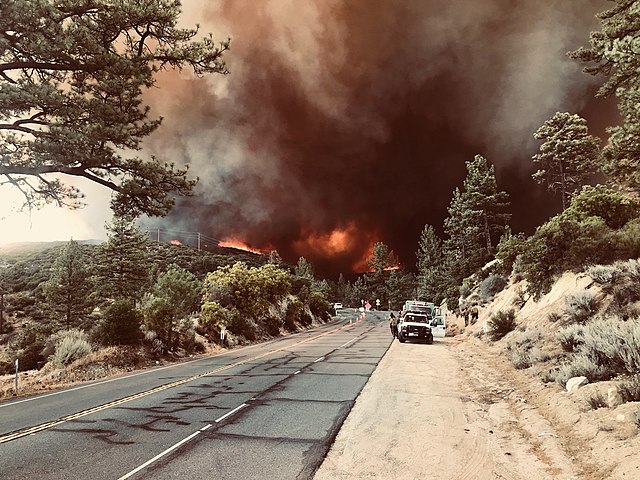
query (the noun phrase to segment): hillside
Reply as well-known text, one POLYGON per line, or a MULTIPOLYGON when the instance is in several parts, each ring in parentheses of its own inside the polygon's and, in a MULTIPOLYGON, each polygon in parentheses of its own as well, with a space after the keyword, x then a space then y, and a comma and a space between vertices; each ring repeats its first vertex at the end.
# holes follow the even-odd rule
POLYGON ((640 320, 637 315, 640 297, 634 289, 619 289, 632 279, 637 283, 638 259, 612 265, 592 267, 583 273, 567 272, 557 279, 548 293, 537 300, 522 294, 527 284, 515 275, 503 291, 484 299, 479 285, 465 301, 480 303, 478 322, 466 327, 461 316, 455 319, 463 333, 454 339, 471 397, 478 396, 487 406, 485 415, 490 422, 512 430, 518 427, 521 436, 527 440, 540 458, 547 459, 551 474, 554 467, 554 453, 560 449, 578 466, 583 478, 598 480, 608 478, 638 478, 640 465, 637 454, 640 444, 640 377, 637 372, 640 365, 640 320), (584 375, 586 384, 569 392, 566 387, 569 379, 584 375), (513 310, 515 322, 497 333, 505 313, 513 310))

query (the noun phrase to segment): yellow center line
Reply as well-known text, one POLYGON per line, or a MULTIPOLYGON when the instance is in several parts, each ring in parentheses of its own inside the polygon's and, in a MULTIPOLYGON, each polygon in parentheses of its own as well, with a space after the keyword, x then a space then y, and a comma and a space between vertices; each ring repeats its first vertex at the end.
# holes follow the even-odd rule
POLYGON ((116 406, 184 384, 243 364, 269 356, 282 351, 336 332, 348 326, 347 324, 318 335, 297 342, 293 344, 269 351, 259 355, 235 362, 204 373, 192 376, 188 378, 164 385, 95 407, 79 412, 62 417, 60 419, 13 432, 0 437, 0 444, 1 444, 57 426, 66 422, 116 406))

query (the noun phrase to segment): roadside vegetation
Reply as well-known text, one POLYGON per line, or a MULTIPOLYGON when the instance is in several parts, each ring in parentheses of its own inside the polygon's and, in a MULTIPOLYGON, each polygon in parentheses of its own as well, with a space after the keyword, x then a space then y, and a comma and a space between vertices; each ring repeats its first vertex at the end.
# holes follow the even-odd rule
POLYGON ((280 335, 328 320, 330 287, 327 282, 315 278, 311 266, 302 258, 297 267, 270 263, 266 256, 240 253, 213 253, 152 242, 130 220, 115 218, 109 229, 108 241, 100 245, 83 245, 73 241, 28 256, 4 258, 0 270, 2 289, 0 336, 0 373, 11 374, 17 357, 21 371, 43 368, 47 371, 64 368, 76 362, 86 367, 88 358, 94 355, 101 362, 99 352, 108 351, 111 358, 117 350, 123 358, 135 358, 131 365, 165 359, 174 359, 211 350, 221 343, 220 330, 226 333, 225 347, 280 335))

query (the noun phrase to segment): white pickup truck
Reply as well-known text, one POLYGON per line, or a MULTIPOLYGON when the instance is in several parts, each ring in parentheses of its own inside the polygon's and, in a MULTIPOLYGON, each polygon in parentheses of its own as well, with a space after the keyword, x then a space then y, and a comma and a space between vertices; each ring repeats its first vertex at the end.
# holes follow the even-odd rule
POLYGON ((428 344, 433 344, 433 335, 430 323, 431 321, 426 314, 417 312, 406 312, 400 318, 398 324, 398 340, 402 343, 408 340, 419 340, 428 344))

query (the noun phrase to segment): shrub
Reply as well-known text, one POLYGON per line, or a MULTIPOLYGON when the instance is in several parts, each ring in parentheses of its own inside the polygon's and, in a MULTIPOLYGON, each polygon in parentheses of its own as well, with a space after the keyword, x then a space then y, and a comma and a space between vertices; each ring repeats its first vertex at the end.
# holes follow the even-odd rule
POLYGON ((331 315, 330 313, 331 307, 324 294, 320 293, 321 292, 312 291, 309 296, 308 301, 308 305, 310 310, 312 314, 326 321, 330 319, 331 315))
POLYGON ((555 323, 561 320, 562 319, 562 315, 556 312, 552 312, 547 315, 547 320, 552 323, 555 323))
POLYGON ((293 299, 287 306, 284 322, 285 328, 291 331, 295 330, 296 326, 296 323, 301 322, 301 319, 304 308, 303 304, 297 299, 293 299))
POLYGON ((52 363, 58 367, 62 367, 92 352, 91 346, 88 341, 86 333, 75 330, 68 330, 70 331, 63 332, 56 344, 55 351, 50 360, 52 363))
POLYGON ((502 274, 509 275, 513 272, 516 273, 516 268, 515 264, 516 260, 524 250, 526 243, 526 239, 523 233, 519 233, 515 235, 503 235, 498 245, 497 249, 496 258, 500 261, 498 269, 502 274))
POLYGON ((276 316, 269 315, 263 319, 262 324, 267 334, 271 336, 278 336, 280 333, 280 329, 283 324, 282 320, 276 316))
POLYGON ((42 351, 42 355, 46 358, 53 356, 56 350, 57 346, 61 343, 64 338, 72 338, 80 340, 84 340, 88 342, 88 337, 86 333, 79 329, 75 328, 73 329, 65 330, 61 330, 52 334, 46 339, 44 347, 42 351))
POLYGON ((529 296, 525 289, 520 286, 518 286, 515 292, 515 296, 513 301, 513 305, 519 309, 522 309, 528 300, 529 296))
POLYGON ((573 352, 577 351, 580 345, 584 343, 584 326, 580 325, 571 325, 557 332, 557 338, 559 341, 562 348, 565 352, 573 352))
POLYGON ((598 392, 593 392, 587 399, 587 403, 592 410, 595 410, 599 408, 605 408, 608 406, 607 402, 602 393, 598 392))
POLYGON ((479 288, 479 294, 482 300, 486 302, 492 297, 504 289, 508 283, 506 278, 500 275, 490 275, 480 283, 479 288))
POLYGON ((256 339, 257 333, 257 327, 255 323, 235 309, 231 309, 229 312, 229 317, 227 327, 233 334, 244 336, 247 340, 252 341, 256 339))
POLYGON ((511 309, 507 311, 498 311, 496 314, 492 315, 488 323, 488 335, 492 340, 497 341, 516 328, 515 314, 515 310, 511 309))
POLYGON ((583 323, 595 314, 599 306, 598 302, 592 293, 588 290, 582 289, 567 296, 566 300, 565 313, 571 323, 583 323))
POLYGON ((512 351, 511 358, 512 362, 516 369, 523 369, 531 367, 533 363, 531 356, 528 350, 520 347, 515 347, 512 351))
POLYGON ((540 344, 542 337, 542 332, 538 327, 534 327, 519 334, 516 338, 509 342, 508 347, 511 352, 511 357, 513 365, 518 369, 530 368, 535 362, 540 360, 541 356, 539 349, 536 346, 540 344))
POLYGON ((625 322, 616 317, 592 321, 584 326, 581 334, 578 328, 566 335, 566 348, 573 344, 577 355, 559 370, 559 381, 565 381, 572 376, 583 375, 592 380, 605 380, 622 373, 635 373, 640 372, 640 319, 636 318, 625 322))
POLYGON ((588 268, 586 272, 595 282, 602 286, 606 286, 610 285, 613 281, 618 271, 617 267, 613 265, 596 265, 588 268))
POLYGON ((624 402, 640 401, 640 374, 636 374, 631 377, 627 380, 623 382, 618 385, 618 390, 624 402))
POLYGON ((583 354, 578 354, 569 361, 560 366, 556 373, 556 381, 564 387, 570 378, 578 376, 585 376, 591 381, 605 380, 610 378, 605 367, 597 363, 594 359, 587 355, 583 354))
POLYGON ((137 344, 141 341, 142 335, 140 328, 143 318, 142 313, 134 307, 130 301, 126 300, 117 300, 107 307, 104 311, 103 318, 98 327, 98 338, 100 342, 106 345, 132 345, 137 344))
POLYGON ((14 356, 19 359, 19 367, 20 371, 40 368, 45 363, 46 359, 42 353, 46 343, 46 339, 51 335, 52 331, 50 324, 44 325, 31 322, 24 325, 14 344, 13 349, 14 356))

